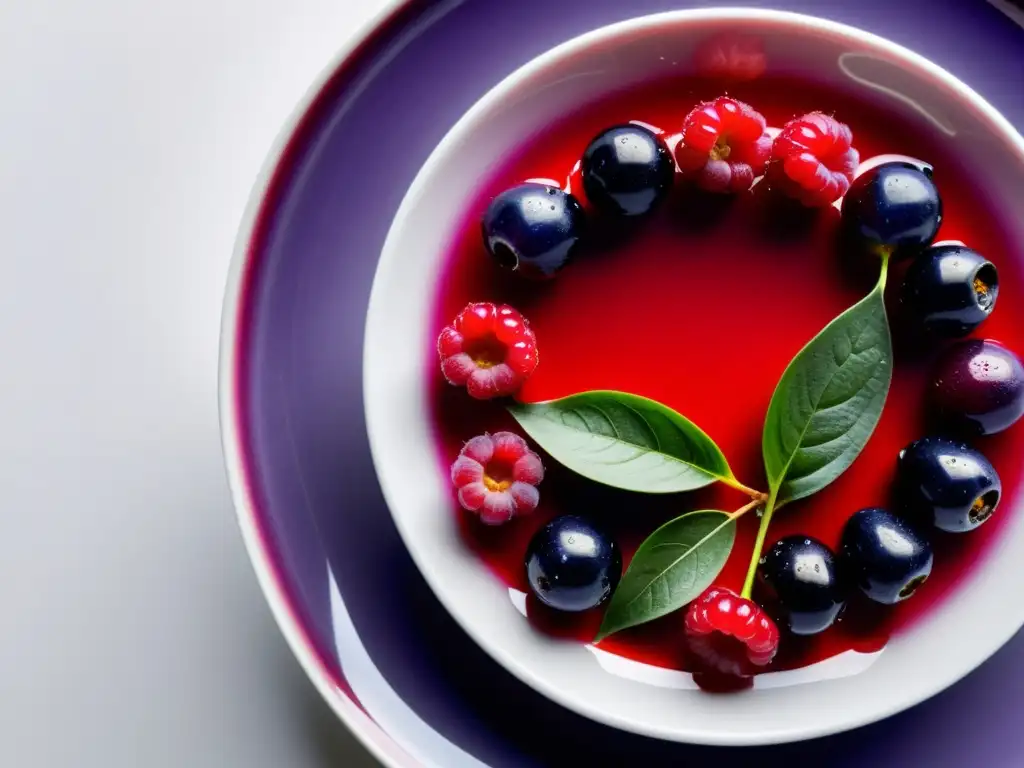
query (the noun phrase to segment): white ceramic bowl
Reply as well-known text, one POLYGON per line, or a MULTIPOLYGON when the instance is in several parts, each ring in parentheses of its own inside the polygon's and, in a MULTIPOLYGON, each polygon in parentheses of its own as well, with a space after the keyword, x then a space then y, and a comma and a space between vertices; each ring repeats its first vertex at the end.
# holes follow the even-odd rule
MULTIPOLYGON (((536 632, 510 602, 509 591, 462 542, 451 513, 450 493, 435 461, 423 372, 425 327, 431 308, 439 264, 462 213, 460 208, 498 160, 541 126, 606 93, 657 76, 692 59, 697 46, 718 32, 747 32, 762 39, 769 69, 865 89, 926 129, 943 132, 966 162, 984 162, 991 172, 989 191, 994 201, 1020 200, 1024 189, 1024 139, 981 97, 940 68, 891 42, 845 26, 800 15, 769 11, 721 9, 670 13, 620 23, 574 39, 529 63, 492 90, 465 115, 435 150, 405 197, 383 249, 371 297, 365 341, 364 382, 367 421, 376 469, 400 533, 431 588, 464 629, 500 663, 531 686, 565 706, 608 725, 664 739, 723 745, 745 745, 805 739, 859 726, 912 706, 958 680, 990 656, 1024 623, 1024 581, 1016 576, 1024 542, 1024 516, 1019 499, 1007 500, 1004 514, 1014 515, 985 562, 941 606, 874 656, 842 655, 813 670, 761 676, 752 692, 714 697, 698 691, 683 673, 668 673, 622 660, 589 646, 554 641, 536 632)), ((1024 243, 1024 218, 1008 219, 1015 241, 1024 243)))

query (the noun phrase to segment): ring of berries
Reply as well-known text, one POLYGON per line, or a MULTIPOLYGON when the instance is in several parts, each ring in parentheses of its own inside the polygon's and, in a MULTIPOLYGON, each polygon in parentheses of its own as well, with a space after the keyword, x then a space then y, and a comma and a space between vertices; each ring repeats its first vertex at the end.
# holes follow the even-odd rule
POLYGON ((473 438, 467 442, 451 467, 451 479, 458 492, 459 502, 466 510, 477 513, 481 521, 488 525, 499 525, 535 510, 539 502, 538 486, 545 474, 539 455, 531 451, 523 438, 511 432, 498 432, 492 435, 485 434, 473 438))
MULTIPOLYGON (((570 191, 545 182, 522 183, 496 197, 507 216, 485 215, 482 229, 486 247, 499 267, 515 266, 497 246, 514 242, 521 253, 541 254, 546 277, 560 271, 583 238, 585 215, 635 220, 652 213, 667 195, 677 172, 708 192, 743 193, 759 180, 810 207, 828 206, 842 198, 842 232, 864 251, 881 257, 879 280, 869 295, 837 317, 789 363, 769 405, 761 444, 769 490, 763 493, 739 482, 710 436, 667 406, 629 393, 593 390, 542 403, 512 402, 507 410, 549 457, 589 480, 638 493, 688 492, 705 486, 669 468, 683 463, 751 498, 732 514, 712 509, 686 513, 658 528, 639 545, 624 575, 618 545, 603 527, 577 515, 561 515, 533 536, 524 559, 528 586, 542 603, 561 611, 590 611, 609 599, 596 640, 684 609, 683 627, 697 685, 722 690, 753 684, 751 678, 771 665, 779 649, 780 628, 750 596, 767 588, 778 623, 791 635, 814 635, 831 627, 855 590, 886 606, 910 598, 927 579, 934 563, 930 542, 900 515, 913 510, 942 530, 963 533, 992 517, 1004 489, 993 465, 966 444, 926 437, 900 453, 899 486, 904 511, 866 508, 848 517, 838 551, 804 534, 777 540, 762 559, 774 511, 822 490, 847 469, 870 437, 885 404, 874 394, 892 381, 891 331, 884 305, 890 258, 915 258, 903 287, 913 311, 939 335, 959 339, 991 315, 999 286, 995 265, 965 246, 932 245, 942 222, 942 202, 928 164, 894 159, 856 173, 860 159, 849 127, 818 111, 789 121, 773 139, 764 117, 747 104, 725 96, 697 105, 685 117, 675 150, 662 130, 637 123, 615 125, 593 139, 573 173, 590 202, 589 214, 570 191), (706 575, 722 573, 735 542, 735 522, 754 509, 761 519, 741 593, 700 579, 679 563, 697 549, 706 575), (855 335, 872 354, 848 355, 848 339, 855 335), (843 439, 842 458, 819 450, 843 439), (829 381, 828 404, 814 387, 829 381), (962 467, 954 477, 943 468, 950 460, 962 467), (641 606, 636 594, 659 595, 641 606), (837 357, 844 357, 842 377, 835 372, 837 357)), ((445 380, 481 400, 513 395, 538 367, 537 338, 524 317, 511 306, 472 302, 438 335, 437 350, 445 380)), ((1024 417, 1024 363, 995 342, 966 340, 941 361, 933 381, 936 414, 977 434, 1000 432, 1024 417), (969 374, 979 366, 997 366, 1004 376, 980 378, 969 374)), ((537 509, 544 470, 540 457, 516 433, 500 432, 470 438, 450 468, 459 503, 487 525, 500 525, 537 509)))
POLYGON ((465 386, 472 398, 487 399, 514 394, 537 367, 538 361, 536 338, 528 323, 518 311, 508 306, 491 303, 474 303, 469 305, 439 335, 437 346, 442 371, 447 381, 456 386, 465 386))

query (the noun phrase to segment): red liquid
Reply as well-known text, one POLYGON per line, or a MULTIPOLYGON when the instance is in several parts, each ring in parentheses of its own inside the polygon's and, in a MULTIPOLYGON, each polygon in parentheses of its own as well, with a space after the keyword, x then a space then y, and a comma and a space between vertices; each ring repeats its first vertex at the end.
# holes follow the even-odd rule
MULTIPOLYGON (((830 320, 868 292, 877 277, 875 260, 843 258, 837 237, 838 212, 832 208, 808 216, 783 215, 768 189, 725 201, 676 185, 672 198, 630 235, 599 239, 604 246, 584 252, 551 283, 528 283, 500 270, 486 257, 478 222, 493 194, 529 178, 565 179, 592 137, 612 124, 636 119, 674 132, 695 102, 720 95, 722 87, 691 79, 652 83, 592 104, 515 151, 509 164, 485 181, 452 243, 438 291, 428 349, 441 329, 471 300, 509 303, 524 313, 537 333, 541 364, 518 397, 530 403, 593 389, 623 390, 658 400, 690 417, 720 445, 742 483, 766 490, 760 447, 764 415, 776 383, 792 356, 830 320)), ((983 203, 983 169, 962 169, 940 135, 903 122, 869 102, 799 82, 765 79, 729 90, 730 94, 761 109, 772 126, 814 109, 832 113, 852 127, 863 160, 882 153, 906 154, 932 162, 946 211, 939 240, 963 240, 1000 268, 1000 305, 978 333, 1024 353, 1024 279, 1021 248, 1007 241, 983 203)), ((522 560, 530 536, 551 517, 564 513, 586 514, 603 523, 623 547, 627 564, 638 543, 666 520, 695 509, 735 510, 748 499, 720 485, 689 494, 653 496, 621 492, 581 479, 548 458, 538 513, 497 529, 483 527, 453 501, 466 541, 508 585, 527 592, 522 560)), ((901 341, 896 296, 902 276, 899 264, 890 272, 889 293, 896 353, 896 372, 884 415, 868 446, 851 468, 826 490, 781 512, 772 523, 767 543, 791 534, 812 535, 835 549, 847 517, 864 506, 888 506, 898 450, 927 432, 922 406, 930 360, 939 347, 901 341)), ((837 625, 813 639, 784 636, 773 670, 802 666, 850 650, 872 652, 951 591, 996 539, 1018 500, 1024 451, 1024 424, 976 443, 1001 473, 1004 489, 1002 505, 990 523, 964 536, 934 534, 935 562, 931 577, 910 601, 885 609, 855 596, 837 625)), ((520 431, 499 403, 479 403, 443 381, 433 354, 427 363, 439 465, 444 475, 466 439, 486 431, 520 431)), ((602 649, 664 667, 687 669, 680 611, 661 620, 617 634, 601 643, 602 649)), ((589 642, 600 622, 600 609, 585 616, 564 616, 540 610, 532 599, 527 609, 537 630, 589 642)), ((732 557, 716 582, 740 590, 750 556, 758 520, 751 514, 742 519, 732 557)))

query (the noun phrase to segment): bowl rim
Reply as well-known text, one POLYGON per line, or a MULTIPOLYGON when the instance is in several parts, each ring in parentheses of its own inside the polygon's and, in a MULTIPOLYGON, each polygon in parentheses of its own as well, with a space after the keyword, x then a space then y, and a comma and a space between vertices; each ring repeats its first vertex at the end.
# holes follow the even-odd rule
MULTIPOLYGON (((491 88, 448 131, 424 163, 399 206, 381 252, 386 256, 430 179, 458 139, 472 128, 506 93, 563 58, 608 39, 666 24, 735 21, 765 22, 790 28, 797 33, 825 33, 882 50, 917 72, 938 82, 970 106, 1024 161, 1024 138, 1000 112, 961 80, 927 58, 895 42, 850 25, 801 13, 764 9, 730 7, 676 10, 641 16, 607 25, 567 40, 526 63, 491 88)), ((680 732, 657 728, 644 729, 618 719, 569 696, 521 663, 517 656, 484 640, 473 624, 445 598, 446 591, 412 537, 403 515, 394 514, 394 493, 382 477, 385 451, 380 437, 384 430, 366 362, 371 350, 372 318, 383 311, 379 277, 385 258, 379 260, 370 296, 364 345, 363 376, 364 405, 371 453, 386 503, 413 561, 437 598, 462 629, 500 665, 542 695, 567 708, 603 724, 650 737, 687 743, 720 746, 754 746, 806 740, 843 732, 882 720, 928 699, 962 679, 996 652, 1024 625, 1024 613, 1009 631, 995 632, 982 651, 944 677, 930 678, 919 690, 894 700, 871 714, 856 716, 835 723, 771 733, 754 730, 736 734, 680 732)))
POLYGON ((356 697, 341 690, 304 622, 291 595, 271 538, 262 523, 247 451, 240 393, 242 388, 241 363, 255 247, 263 218, 273 201, 276 189, 288 167, 289 153, 305 142, 304 132, 314 123, 319 102, 327 97, 334 82, 344 79, 375 40, 385 38, 405 25, 405 14, 415 11, 419 0, 386 0, 379 9, 355 29, 321 69, 289 113, 270 146, 255 179, 241 217, 233 247, 222 301, 218 364, 218 411, 223 458, 236 521, 251 565, 276 625, 309 681, 338 718, 368 752, 386 768, 417 768, 422 764, 411 755, 364 710, 356 697))

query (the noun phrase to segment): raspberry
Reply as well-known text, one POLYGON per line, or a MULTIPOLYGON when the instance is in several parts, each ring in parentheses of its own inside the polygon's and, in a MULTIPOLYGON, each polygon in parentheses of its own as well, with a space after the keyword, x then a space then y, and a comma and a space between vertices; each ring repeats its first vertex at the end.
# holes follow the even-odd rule
POLYGON ((487 399, 514 394, 534 371, 538 362, 536 338, 527 321, 514 309, 508 306, 489 303, 470 304, 458 315, 453 323, 442 330, 438 338, 437 346, 442 372, 448 382, 456 386, 466 386, 469 394, 476 399, 487 399))
POLYGON ((779 641, 779 632, 775 624, 758 605, 723 587, 711 586, 691 603, 685 619, 685 626, 689 647, 703 667, 698 671, 716 678, 723 675, 738 678, 751 677, 758 667, 767 666, 775 656, 779 641))
POLYGON ((745 103, 726 97, 721 97, 713 101, 700 104, 689 113, 684 121, 681 141, 676 150, 676 161, 683 174, 694 179, 701 188, 714 192, 741 192, 752 188, 755 178, 763 175, 770 159, 772 140, 767 131, 765 118, 745 103))
POLYGON ((767 64, 762 37, 734 32, 727 32, 710 38, 697 47, 694 57, 695 66, 699 74, 705 77, 738 81, 754 80, 765 72, 767 64))
POLYGON ((825 114, 814 112, 788 122, 774 140, 768 177, 771 184, 809 207, 830 205, 845 195, 849 189, 859 162, 859 153, 852 145, 852 132, 848 126, 825 114))
POLYGON ((486 434, 475 437, 468 441, 451 467, 451 479, 458 492, 459 503, 467 510, 478 514, 482 522, 488 525, 499 525, 509 521, 514 517, 532 512, 539 504, 539 493, 536 487, 543 479, 544 469, 539 456, 530 450, 524 438, 509 432, 498 432, 492 435, 486 434))

